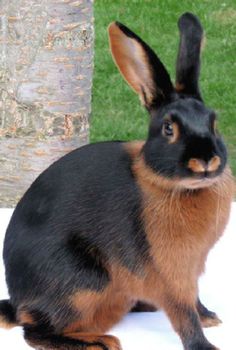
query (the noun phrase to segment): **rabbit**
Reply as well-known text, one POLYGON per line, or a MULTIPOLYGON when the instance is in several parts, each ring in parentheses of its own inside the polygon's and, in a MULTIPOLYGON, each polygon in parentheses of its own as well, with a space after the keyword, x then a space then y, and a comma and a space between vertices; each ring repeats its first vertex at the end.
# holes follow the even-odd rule
POLYGON ((179 18, 180 42, 177 63, 176 83, 174 87, 166 69, 155 53, 142 39, 121 23, 113 21, 108 28, 111 52, 121 74, 135 92, 150 115, 150 125, 146 141, 111 141, 87 145, 73 151, 55 162, 40 175, 26 192, 16 207, 7 229, 3 253, 10 299, 0 301, 0 324, 8 328, 19 326, 23 327, 25 340, 35 349, 81 349, 122 350, 118 337, 106 334, 129 310, 162 308, 166 313, 179 336, 185 350, 212 350, 217 348, 208 342, 202 330, 202 326, 216 326, 221 322, 215 313, 208 310, 201 302, 198 295, 198 279, 203 271, 208 252, 222 235, 228 221, 233 195, 234 181, 227 159, 226 147, 216 127, 216 113, 205 106, 199 86, 200 58, 203 29, 199 20, 193 13, 185 13, 179 18))

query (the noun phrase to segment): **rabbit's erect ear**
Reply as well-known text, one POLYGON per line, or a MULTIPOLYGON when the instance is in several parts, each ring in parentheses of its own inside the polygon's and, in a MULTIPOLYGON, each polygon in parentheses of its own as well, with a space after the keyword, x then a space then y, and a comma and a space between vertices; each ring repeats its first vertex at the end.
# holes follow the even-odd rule
POLYGON ((158 107, 163 101, 170 99, 174 89, 169 76, 165 68, 152 49, 135 34, 126 27, 120 23, 114 22, 108 27, 110 42, 110 46, 114 60, 123 76, 130 86, 138 93, 141 100, 148 110, 151 110, 158 107))
POLYGON ((178 22, 178 26, 180 31, 180 38, 179 51, 177 61, 176 84, 176 88, 177 92, 191 95, 200 100, 202 100, 200 92, 198 83, 200 70, 200 57, 201 47, 203 39, 203 30, 200 22, 198 18, 194 15, 190 13, 184 13, 180 18, 178 22))

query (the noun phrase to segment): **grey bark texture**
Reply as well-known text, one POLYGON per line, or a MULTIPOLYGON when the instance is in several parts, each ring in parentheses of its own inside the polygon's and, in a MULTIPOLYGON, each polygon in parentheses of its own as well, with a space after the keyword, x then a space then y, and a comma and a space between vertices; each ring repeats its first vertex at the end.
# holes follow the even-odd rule
POLYGON ((0 0, 0 167, 0 207, 13 207, 35 178, 51 163, 66 153, 88 141, 88 123, 90 112, 93 59, 93 0, 10 0, 0 0))

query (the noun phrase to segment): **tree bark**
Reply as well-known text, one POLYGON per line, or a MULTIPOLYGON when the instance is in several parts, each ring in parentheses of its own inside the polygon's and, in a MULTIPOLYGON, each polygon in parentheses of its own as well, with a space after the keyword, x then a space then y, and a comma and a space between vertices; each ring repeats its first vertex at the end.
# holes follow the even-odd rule
POLYGON ((88 141, 88 123, 90 111, 92 76, 93 48, 93 21, 92 0, 1 0, 0 15, 0 161, 0 207, 7 207, 14 206, 35 178, 51 163, 66 153, 88 141))

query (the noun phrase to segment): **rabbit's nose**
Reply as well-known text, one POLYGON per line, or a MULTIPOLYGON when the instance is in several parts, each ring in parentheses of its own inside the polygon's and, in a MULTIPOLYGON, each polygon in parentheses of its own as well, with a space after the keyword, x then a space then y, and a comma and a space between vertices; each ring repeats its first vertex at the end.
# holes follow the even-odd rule
POLYGON ((197 173, 201 173, 212 172, 216 171, 219 167, 221 163, 220 157, 218 156, 214 156, 207 162, 201 159, 193 158, 190 159, 188 163, 188 168, 192 170, 193 172, 197 173))

